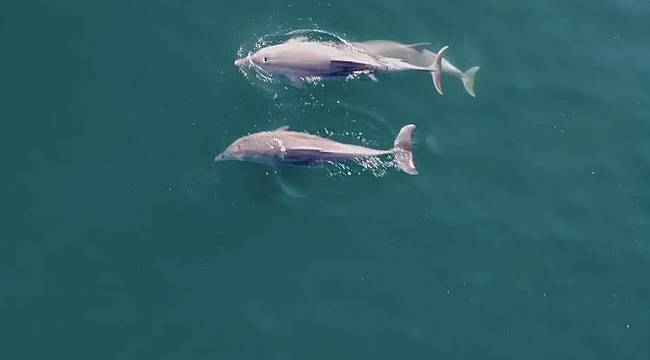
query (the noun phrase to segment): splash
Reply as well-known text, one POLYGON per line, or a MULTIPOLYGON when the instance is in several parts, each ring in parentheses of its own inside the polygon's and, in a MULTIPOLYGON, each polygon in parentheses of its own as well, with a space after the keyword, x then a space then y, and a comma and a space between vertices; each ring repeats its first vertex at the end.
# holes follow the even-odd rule
MULTIPOLYGON (((328 161, 324 166, 327 172, 327 176, 331 178, 355 176, 370 174, 376 177, 383 177, 387 175, 391 172, 400 170, 392 153, 378 157, 374 156, 366 157, 358 157, 346 162, 340 162, 328 161)), ((321 131, 315 131, 316 135, 337 140, 346 143, 351 142, 346 140, 352 138, 356 140, 350 141, 366 147, 375 148, 383 147, 374 140, 368 140, 363 131, 352 131, 336 132, 325 128, 321 131)))
POLYGON ((375 177, 384 177, 394 170, 398 169, 396 161, 392 155, 387 155, 380 157, 359 157, 347 162, 328 162, 326 166, 328 177, 332 178, 337 177, 360 176, 366 174, 370 174, 375 177))
POLYGON ((388 172, 394 169, 398 169, 394 156, 389 155, 384 158, 376 157, 367 157, 359 158, 355 159, 355 162, 360 165, 364 172, 368 172, 377 177, 382 177, 388 174, 388 172))

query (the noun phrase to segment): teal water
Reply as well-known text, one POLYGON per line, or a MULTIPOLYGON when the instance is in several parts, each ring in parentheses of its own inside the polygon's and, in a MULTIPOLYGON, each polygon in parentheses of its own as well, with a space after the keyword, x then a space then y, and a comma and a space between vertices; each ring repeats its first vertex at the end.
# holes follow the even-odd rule
POLYGON ((0 158, 3 164, 0 191, 0 355, 1 359, 646 359, 650 357, 650 53, 648 1, 334 1, 312 2, 260 1, 9 1, 0 4, 0 158), (457 78, 444 77, 445 96, 436 95, 428 75, 409 73, 381 75, 378 80, 335 81, 299 89, 259 85, 232 66, 237 53, 267 34, 306 28, 326 29, 352 40, 387 39, 450 46, 447 58, 462 69, 479 64, 475 100, 466 94, 457 78), (391 144, 400 125, 416 123, 414 153, 420 175, 411 177, 393 169, 381 174, 285 168, 276 171, 257 164, 233 162, 213 163, 211 158, 239 136, 288 124, 294 129, 330 135, 340 140, 383 147, 391 144))

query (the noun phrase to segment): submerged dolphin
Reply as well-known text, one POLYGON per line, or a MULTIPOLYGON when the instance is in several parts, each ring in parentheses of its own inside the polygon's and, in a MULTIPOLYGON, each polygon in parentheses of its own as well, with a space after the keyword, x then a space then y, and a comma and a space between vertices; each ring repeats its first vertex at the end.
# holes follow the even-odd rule
POLYGON ((234 142, 223 152, 215 157, 214 161, 232 160, 257 162, 268 165, 286 164, 301 166, 311 166, 320 165, 330 162, 341 162, 353 159, 375 157, 392 154, 395 158, 398 168, 410 175, 418 175, 413 159, 411 137, 416 125, 409 124, 401 128, 394 142, 394 148, 386 150, 378 150, 356 145, 342 143, 302 132, 289 131, 287 125, 272 131, 261 132, 242 137, 234 142))
POLYGON ((235 66, 254 66, 264 72, 274 74, 283 75, 296 85, 302 84, 303 78, 314 77, 337 77, 358 74, 367 74, 375 81, 374 73, 383 72, 393 72, 410 70, 431 72, 436 89, 442 94, 440 78, 442 55, 448 47, 441 48, 436 55, 435 60, 425 65, 415 65, 402 59, 369 52, 344 43, 309 41, 305 38, 295 38, 283 43, 265 47, 245 57, 235 60, 235 66))
MULTIPOLYGON (((424 66, 435 62, 438 55, 424 48, 430 43, 404 44, 387 40, 373 40, 364 42, 352 42, 352 45, 376 56, 398 58, 417 66, 424 66)), ((474 81, 475 75, 480 67, 476 66, 469 69, 465 72, 463 72, 443 58, 441 62, 441 69, 443 73, 447 73, 460 78, 466 91, 473 97, 475 97, 474 86, 474 81)))

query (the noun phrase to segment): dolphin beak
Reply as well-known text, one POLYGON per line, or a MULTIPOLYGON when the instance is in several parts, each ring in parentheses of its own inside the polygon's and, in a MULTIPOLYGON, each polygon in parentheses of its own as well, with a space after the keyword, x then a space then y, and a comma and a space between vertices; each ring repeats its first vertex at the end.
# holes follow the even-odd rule
POLYGON ((224 160, 224 156, 222 152, 221 154, 217 155, 214 159, 214 163, 215 162, 223 161, 224 160))
POLYGON ((242 58, 235 60, 234 65, 239 66, 237 67, 242 67, 246 65, 247 65, 249 58, 247 57, 243 58, 242 58))

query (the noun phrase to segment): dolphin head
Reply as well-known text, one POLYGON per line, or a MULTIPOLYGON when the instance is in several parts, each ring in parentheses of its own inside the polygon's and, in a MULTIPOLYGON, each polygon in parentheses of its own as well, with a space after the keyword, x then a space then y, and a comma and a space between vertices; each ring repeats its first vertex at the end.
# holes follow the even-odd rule
POLYGON ((241 138, 237 140, 230 145, 221 153, 214 158, 215 162, 230 160, 241 161, 250 161, 267 163, 273 158, 273 154, 271 153, 269 145, 264 143, 264 139, 260 138, 260 134, 253 134, 241 138))
POLYGON ((235 64, 241 67, 246 65, 254 67, 268 74, 277 74, 291 76, 315 76, 325 69, 329 68, 331 57, 327 50, 334 51, 335 47, 312 42, 295 42, 287 42, 262 48, 244 58, 236 60, 235 64))
POLYGON ((217 155, 214 159, 215 162, 221 161, 232 160, 242 161, 245 160, 245 150, 241 143, 241 139, 236 141, 230 145, 221 153, 217 155))
POLYGON ((254 53, 249 56, 250 64, 254 65, 259 68, 263 70, 271 70, 275 67, 283 64, 278 61, 280 56, 283 50, 278 48, 278 46, 270 46, 261 49, 254 53))
POLYGON ((278 50, 270 49, 274 47, 266 47, 268 48, 263 48, 258 51, 254 53, 250 53, 245 57, 240 58, 235 60, 234 63, 237 66, 241 68, 254 66, 262 70, 270 71, 273 65, 277 63, 276 55, 278 50))
POLYGON ((214 161, 215 162, 230 160, 236 160, 236 159, 229 156, 227 152, 228 151, 225 151, 215 156, 214 161))

